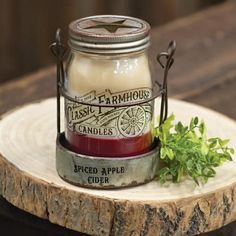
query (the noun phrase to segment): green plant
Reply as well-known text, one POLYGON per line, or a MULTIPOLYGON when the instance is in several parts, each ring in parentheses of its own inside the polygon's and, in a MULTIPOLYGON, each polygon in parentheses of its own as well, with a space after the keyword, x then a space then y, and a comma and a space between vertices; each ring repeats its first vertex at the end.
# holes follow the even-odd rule
POLYGON ((227 146, 229 139, 223 140, 219 138, 213 138, 207 139, 206 134, 206 126, 204 121, 199 121, 198 117, 192 118, 189 125, 185 126, 180 122, 173 124, 175 117, 172 113, 161 126, 153 129, 154 135, 159 138, 161 144, 160 155, 161 162, 164 163, 164 167, 159 170, 157 174, 162 184, 170 179, 174 182, 179 182, 183 176, 190 176, 198 185, 201 180, 207 182, 208 178, 216 176, 215 167, 219 166, 226 161, 232 161, 231 155, 234 154, 234 149, 227 146))

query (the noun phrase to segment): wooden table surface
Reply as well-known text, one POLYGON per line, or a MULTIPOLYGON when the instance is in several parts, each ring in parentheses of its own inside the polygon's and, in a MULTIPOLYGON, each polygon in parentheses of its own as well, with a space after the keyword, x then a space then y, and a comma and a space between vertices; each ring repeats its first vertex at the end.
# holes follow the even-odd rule
MULTIPOLYGON (((169 74, 169 86, 170 96, 176 98, 181 99, 202 105, 218 111, 236 120, 236 30, 236 3, 232 2, 227 2, 222 5, 216 6, 186 18, 180 19, 161 27, 152 29, 152 43, 150 51, 150 55, 155 68, 156 79, 161 81, 163 73, 155 61, 155 57, 158 52, 165 50, 170 39, 175 39, 177 43, 176 60, 174 65, 169 74)), ((56 92, 55 79, 55 67, 49 67, 36 72, 20 79, 3 84, 0 88, 0 115, 18 106, 38 100, 54 96, 56 92)), ((78 234, 40 219, 15 208, 8 203, 2 198, 0 198, 0 232, 6 232, 6 235, 13 235, 17 232, 26 235, 78 235, 78 234)), ((207 235, 228 235, 236 235, 236 222, 235 222, 207 235)))

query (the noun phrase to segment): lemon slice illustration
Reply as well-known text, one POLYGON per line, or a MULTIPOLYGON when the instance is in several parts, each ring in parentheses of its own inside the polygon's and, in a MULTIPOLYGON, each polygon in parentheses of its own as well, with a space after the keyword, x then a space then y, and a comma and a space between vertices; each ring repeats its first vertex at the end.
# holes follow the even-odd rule
POLYGON ((134 107, 129 107, 124 110, 120 115, 118 119, 118 128, 121 134, 125 137, 133 137, 138 135, 141 134, 145 126, 146 121, 146 117, 145 110, 140 106, 132 106, 134 107))

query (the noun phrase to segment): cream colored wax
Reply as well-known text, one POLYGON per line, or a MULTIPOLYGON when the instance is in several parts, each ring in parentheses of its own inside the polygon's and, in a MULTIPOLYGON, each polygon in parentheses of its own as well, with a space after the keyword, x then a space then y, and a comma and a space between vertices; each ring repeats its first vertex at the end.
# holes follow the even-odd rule
POLYGON ((148 64, 148 60, 146 54, 142 53, 130 54, 127 56, 118 56, 111 58, 103 56, 95 56, 87 55, 80 53, 76 53, 69 67, 68 72, 68 92, 75 96, 81 96, 95 89, 97 93, 105 92, 104 91, 109 88, 112 92, 116 92, 138 88, 151 88, 152 85, 150 72, 148 64))

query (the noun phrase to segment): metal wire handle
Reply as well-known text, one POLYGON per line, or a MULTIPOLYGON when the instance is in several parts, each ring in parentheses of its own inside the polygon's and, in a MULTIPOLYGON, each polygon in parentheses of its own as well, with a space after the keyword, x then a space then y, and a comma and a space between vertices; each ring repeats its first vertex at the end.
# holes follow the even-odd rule
POLYGON ((167 118, 168 114, 168 92, 167 79, 169 70, 173 64, 174 62, 174 58, 173 58, 176 48, 176 43, 175 41, 171 41, 168 46, 167 52, 163 52, 158 54, 157 56, 157 60, 158 62, 164 70, 164 76, 162 85, 161 89, 162 93, 161 98, 161 104, 160 115, 159 126, 161 126, 167 118), (163 64, 163 59, 167 60, 166 61, 165 64, 163 64))
POLYGON ((50 45, 50 49, 53 55, 56 57, 57 61, 57 134, 59 134, 61 129, 60 128, 61 119, 60 118, 61 111, 60 106, 60 87, 64 85, 64 78, 65 78, 63 62, 66 52, 66 47, 62 44, 61 43, 61 39, 60 34, 61 30, 59 29, 57 29, 54 43, 50 45))
MULTIPOLYGON (((81 102, 78 100, 69 96, 65 92, 64 87, 65 73, 63 63, 66 53, 66 48, 61 42, 60 34, 61 30, 57 29, 54 43, 50 45, 50 49, 52 53, 57 59, 57 134, 60 134, 61 129, 60 128, 60 120, 61 122, 60 113, 61 109, 60 108, 60 98, 61 94, 68 99, 75 102, 93 106, 101 106, 98 104, 96 104, 81 102)), ((173 54, 175 53, 176 45, 175 41, 171 41, 168 47, 167 52, 163 52, 157 55, 157 60, 158 62, 164 70, 164 76, 162 85, 159 91, 161 94, 161 99, 160 118, 159 125, 163 124, 166 119, 168 115, 168 97, 167 82, 168 72, 174 62, 173 54), (167 61, 163 64, 164 59, 167 61)), ((153 100, 160 95, 157 90, 156 93, 150 98, 146 100, 133 103, 129 105, 126 104, 122 106, 127 106, 136 105, 148 102, 153 100)), ((154 86, 160 85, 155 81, 154 86)))

